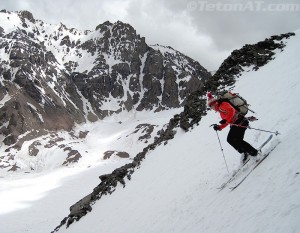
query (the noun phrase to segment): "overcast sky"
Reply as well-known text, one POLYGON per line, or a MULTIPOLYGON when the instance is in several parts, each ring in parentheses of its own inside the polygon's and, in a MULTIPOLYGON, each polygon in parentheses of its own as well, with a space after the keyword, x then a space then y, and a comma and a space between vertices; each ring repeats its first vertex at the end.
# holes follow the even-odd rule
POLYGON ((27 10, 33 13, 34 18, 42 20, 47 23, 56 24, 61 22, 69 28, 73 28, 84 30, 94 30, 96 26, 108 20, 112 22, 119 20, 132 25, 140 35, 145 37, 148 45, 155 44, 168 45, 198 61, 210 71, 216 70, 233 49, 237 49, 248 43, 254 43, 272 35, 294 31, 300 28, 300 0, 272 1, 251 0, 247 1, 229 0, 218 1, 214 0, 0 0, 0 8, 12 11, 27 10))

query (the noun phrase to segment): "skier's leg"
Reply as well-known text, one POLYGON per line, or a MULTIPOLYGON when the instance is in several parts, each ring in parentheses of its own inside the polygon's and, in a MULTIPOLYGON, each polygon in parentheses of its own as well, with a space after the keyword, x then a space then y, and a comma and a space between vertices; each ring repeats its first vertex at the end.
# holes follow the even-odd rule
POLYGON ((244 148, 244 152, 246 152, 250 154, 252 156, 256 156, 258 152, 258 151, 247 142, 243 140, 242 142, 242 146, 240 146, 244 148))
POLYGON ((233 147, 240 153, 246 152, 245 151, 245 149, 243 147, 243 137, 245 132, 245 128, 243 128, 235 126, 231 126, 230 130, 227 137, 227 142, 233 147))
MULTIPOLYGON (((245 130, 243 132, 241 140, 242 140, 241 145, 242 149, 243 147, 244 152, 245 152, 251 155, 252 156, 256 156, 258 152, 254 147, 247 142, 242 139, 244 139, 244 135, 246 130, 246 128, 244 128, 245 130)), ((250 122, 246 119, 242 122, 241 126, 248 127, 249 123, 250 122)))

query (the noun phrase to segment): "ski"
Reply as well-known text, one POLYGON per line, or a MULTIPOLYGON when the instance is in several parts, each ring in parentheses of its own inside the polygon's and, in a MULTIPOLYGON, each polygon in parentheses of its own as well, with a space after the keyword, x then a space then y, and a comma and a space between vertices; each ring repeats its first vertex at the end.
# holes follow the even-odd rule
POLYGON ((253 171, 265 160, 276 147, 278 144, 274 146, 269 152, 264 155, 263 156, 260 160, 256 162, 254 166, 246 173, 244 177, 235 184, 232 186, 228 188, 232 190, 231 191, 235 190, 236 188, 240 186, 253 171))
POLYGON ((222 190, 231 182, 237 177, 240 172, 240 171, 244 170, 245 167, 250 160, 249 158, 244 164, 235 171, 233 173, 229 179, 219 187, 217 188, 221 191, 222 190))
POLYGON ((260 152, 264 146, 272 139, 273 135, 272 133, 268 138, 258 149, 260 152))
MULTIPOLYGON (((249 158, 243 165, 236 170, 228 180, 219 187, 217 188, 221 191, 222 190, 230 183, 234 180, 235 180, 237 176, 238 176, 241 171, 247 170, 248 166, 246 166, 250 160, 249 158)), ((261 145, 258 149, 260 152, 264 146, 272 139, 273 135, 271 134, 261 145)))

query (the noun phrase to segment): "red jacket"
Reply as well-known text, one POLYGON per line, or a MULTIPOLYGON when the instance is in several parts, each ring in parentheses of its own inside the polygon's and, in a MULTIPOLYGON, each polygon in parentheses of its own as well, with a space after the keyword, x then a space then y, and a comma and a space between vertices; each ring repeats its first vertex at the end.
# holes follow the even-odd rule
POLYGON ((228 124, 233 123, 238 119, 238 111, 227 102, 223 102, 220 104, 216 103, 215 109, 219 112, 222 119, 226 120, 226 124, 221 124, 220 127, 221 130, 227 126, 228 124))

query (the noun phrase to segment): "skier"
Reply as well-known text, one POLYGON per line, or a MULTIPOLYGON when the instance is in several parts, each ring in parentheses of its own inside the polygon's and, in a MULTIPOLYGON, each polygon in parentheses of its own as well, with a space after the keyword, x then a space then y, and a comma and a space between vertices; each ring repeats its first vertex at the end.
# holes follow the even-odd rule
POLYGON ((207 93, 208 101, 208 106, 217 112, 219 112, 222 119, 219 124, 221 125, 215 124, 213 128, 217 131, 220 131, 230 124, 230 130, 227 137, 227 142, 236 150, 242 155, 242 164, 249 160, 248 159, 249 155, 253 156, 257 156, 258 150, 251 146, 248 142, 244 141, 244 135, 249 123, 248 119, 244 116, 239 113, 229 102, 223 101, 219 103, 218 99, 214 98, 211 93, 207 93))

